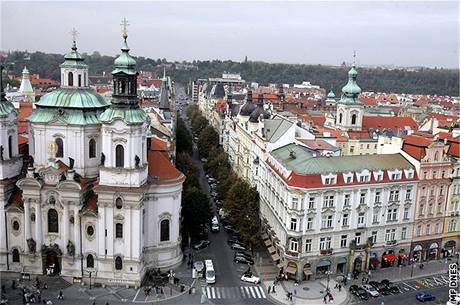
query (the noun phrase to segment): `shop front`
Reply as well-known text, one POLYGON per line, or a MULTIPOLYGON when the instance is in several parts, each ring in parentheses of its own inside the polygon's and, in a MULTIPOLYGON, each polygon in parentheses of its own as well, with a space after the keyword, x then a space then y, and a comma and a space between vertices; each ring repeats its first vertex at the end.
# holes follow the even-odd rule
POLYGON ((398 266, 402 265, 405 266, 408 264, 409 260, 409 256, 405 251, 405 249, 400 249, 398 255, 398 266))
POLYGON ((326 272, 331 270, 331 262, 328 260, 322 260, 317 264, 316 271, 316 275, 317 277, 321 277, 326 275, 326 272))
POLYGON ((394 266, 394 265, 397 260, 397 258, 395 254, 394 255, 394 250, 388 250, 384 252, 381 259, 381 267, 384 268, 390 267, 394 266))
POLYGON ((450 240, 445 243, 442 254, 443 256, 443 258, 451 257, 455 256, 456 250, 456 241, 452 240, 450 240))
POLYGON ((337 265, 336 273, 339 274, 346 274, 346 270, 347 270, 346 266, 347 262, 347 258, 345 257, 340 257, 336 259, 337 265))
POLYGON ((379 261, 378 256, 376 252, 370 252, 369 257, 369 268, 370 270, 374 270, 377 269, 377 268, 380 263, 380 259, 379 261))
POLYGON ((422 260, 422 253, 423 249, 421 245, 418 244, 413 248, 412 253, 412 259, 416 262, 421 262, 422 260))
POLYGON ((312 275, 313 275, 313 273, 311 268, 311 264, 307 262, 304 266, 303 268, 303 272, 304 280, 310 280, 312 275))
POLYGON ((290 279, 296 280, 297 274, 297 264, 294 262, 290 261, 290 263, 289 261, 285 270, 285 273, 289 280, 290 279))
POLYGON ((431 243, 428 250, 427 251, 427 260, 436 260, 438 257, 439 250, 439 246, 438 243, 434 242, 432 243, 431 243))

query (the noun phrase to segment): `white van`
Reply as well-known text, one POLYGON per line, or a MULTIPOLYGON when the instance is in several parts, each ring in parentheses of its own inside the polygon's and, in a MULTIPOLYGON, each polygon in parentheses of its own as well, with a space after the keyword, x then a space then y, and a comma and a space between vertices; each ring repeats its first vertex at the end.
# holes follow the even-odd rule
POLYGON ((205 271, 206 279, 206 283, 209 284, 214 284, 216 281, 215 273, 213 265, 212 260, 205 260, 205 265, 206 273, 205 271))

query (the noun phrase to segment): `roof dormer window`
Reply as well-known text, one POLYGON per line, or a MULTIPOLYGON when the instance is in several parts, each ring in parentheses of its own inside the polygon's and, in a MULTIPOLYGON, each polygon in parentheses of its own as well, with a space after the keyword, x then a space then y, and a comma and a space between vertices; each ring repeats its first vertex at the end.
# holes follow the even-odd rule
POLYGON ((349 172, 351 173, 345 173, 343 174, 343 178, 346 184, 354 183, 353 182, 353 173, 349 172))
POLYGON ((323 184, 327 185, 331 185, 336 184, 336 175, 330 174, 326 176, 324 176, 322 177, 323 181, 323 184))

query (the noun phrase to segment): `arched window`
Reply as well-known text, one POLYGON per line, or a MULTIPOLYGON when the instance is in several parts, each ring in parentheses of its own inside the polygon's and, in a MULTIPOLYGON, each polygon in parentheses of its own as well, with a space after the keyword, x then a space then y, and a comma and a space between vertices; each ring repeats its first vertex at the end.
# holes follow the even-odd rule
POLYGON ((339 122, 341 125, 342 121, 343 115, 341 112, 339 115, 339 122))
POLYGON ((63 141, 61 138, 56 138, 55 142, 57 146, 56 158, 57 157, 62 158, 63 156, 63 151, 64 149, 63 144, 64 146, 63 141))
POLYGON ((351 120, 351 124, 354 125, 356 124, 357 116, 356 114, 353 114, 351 120))
POLYGON ((8 139, 8 148, 9 158, 11 159, 13 156, 13 145, 12 136, 9 136, 8 139))
POLYGON ((93 255, 89 254, 86 259, 86 262, 87 268, 94 268, 94 259, 93 255))
POLYGON ((73 74, 74 73, 70 72, 68 74, 68 86, 73 86, 73 74))
POLYGON ((120 88, 119 92, 123 94, 124 92, 125 94, 125 91, 126 87, 125 89, 126 83, 125 85, 125 80, 121 80, 120 82, 120 86, 119 90, 120 88))
POLYGON ((59 225, 58 224, 58 214, 56 210, 54 209, 49 209, 48 212, 48 232, 57 233, 59 225))
POLYGON ((438 161, 439 157, 439 152, 436 152, 434 156, 434 161, 438 161))
POLYGON ((82 74, 78 74, 78 87, 81 87, 82 85, 81 80, 82 82, 81 75, 82 74))
POLYGON ((123 224, 119 223, 117 223, 116 226, 116 238, 123 238, 123 224))
POLYGON ((121 145, 117 145, 116 148, 116 167, 124 167, 124 147, 121 145))
POLYGON ((17 249, 13 249, 12 254, 12 258, 13 262, 20 262, 20 257, 19 250, 17 249))
POLYGON ((95 139, 90 139, 89 142, 89 158, 95 158, 96 156, 96 143, 95 139))
POLYGON ((170 236, 169 220, 167 219, 163 220, 162 220, 160 224, 160 241, 167 241, 170 239, 169 234, 170 236))
POLYGON ((117 256, 115 260, 115 269, 118 270, 122 270, 123 266, 123 263, 121 257, 117 256))

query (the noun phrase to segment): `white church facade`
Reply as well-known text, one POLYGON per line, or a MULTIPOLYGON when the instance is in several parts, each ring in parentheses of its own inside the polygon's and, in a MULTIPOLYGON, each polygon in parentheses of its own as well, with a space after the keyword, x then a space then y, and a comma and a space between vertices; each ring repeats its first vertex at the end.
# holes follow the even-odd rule
POLYGON ((108 284, 113 283, 139 286, 144 274, 151 268, 167 270, 180 264, 182 260, 180 225, 182 184, 186 178, 170 161, 167 153, 152 147, 149 117, 139 105, 137 94, 137 80, 136 61, 130 56, 125 30, 121 55, 114 62, 113 78, 114 90, 110 103, 88 86, 88 68, 74 43, 61 66, 61 87, 43 96, 36 104, 36 108, 28 119, 30 131, 29 143, 30 161, 24 163, 18 151, 16 110, 6 99, 2 89, 2 99, 0 103, 0 133, 1 137, 0 188, 0 271, 23 272, 33 274, 52 273, 71 278, 80 277, 86 281, 90 272, 94 281, 108 284))

